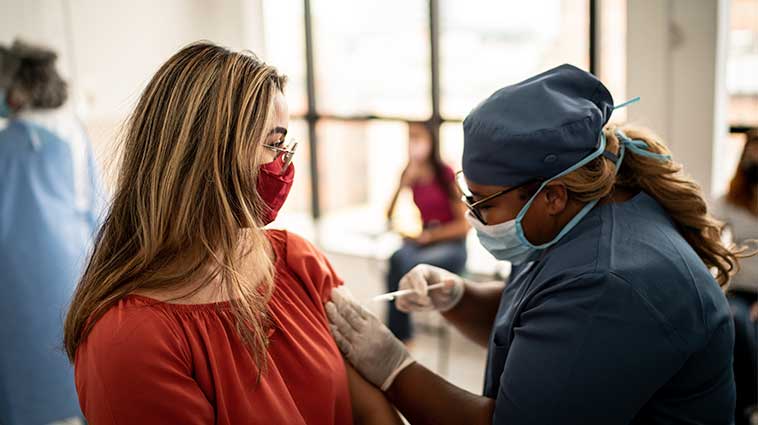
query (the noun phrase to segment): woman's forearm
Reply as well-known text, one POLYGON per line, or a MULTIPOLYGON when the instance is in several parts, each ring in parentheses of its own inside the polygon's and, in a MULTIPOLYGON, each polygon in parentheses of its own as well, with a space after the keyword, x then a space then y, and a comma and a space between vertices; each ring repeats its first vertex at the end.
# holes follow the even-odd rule
POLYGON ((492 399, 470 393, 451 384, 418 363, 414 363, 406 368, 400 373, 387 391, 387 395, 392 402, 412 424, 432 424, 436 425, 459 424, 491 424, 495 403, 492 399))
POLYGON ((501 282, 474 283, 466 281, 464 295, 457 305, 452 309, 443 313, 444 317, 466 336, 481 346, 487 347, 490 335, 499 306, 505 283, 501 282))
POLYGON ((394 211, 402 186, 398 186, 391 199, 386 213, 386 219, 391 220, 394 213, 394 211))
POLYGON ((429 233, 429 243, 453 240, 459 240, 465 238, 469 230, 468 223, 463 220, 457 220, 427 230, 429 233))

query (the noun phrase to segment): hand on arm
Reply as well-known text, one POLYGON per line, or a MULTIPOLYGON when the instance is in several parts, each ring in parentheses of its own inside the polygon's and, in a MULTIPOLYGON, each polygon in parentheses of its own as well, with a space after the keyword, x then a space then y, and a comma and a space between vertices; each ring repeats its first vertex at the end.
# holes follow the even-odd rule
POLYGON ((333 291, 332 296, 333 302, 328 303, 326 308, 336 342, 345 357, 367 380, 385 390, 392 401, 413 424, 436 424, 440 425, 465 423, 478 424, 489 424, 494 406, 494 400, 474 395, 450 384, 414 361, 404 346, 376 317, 352 300, 341 295, 337 291, 333 291))

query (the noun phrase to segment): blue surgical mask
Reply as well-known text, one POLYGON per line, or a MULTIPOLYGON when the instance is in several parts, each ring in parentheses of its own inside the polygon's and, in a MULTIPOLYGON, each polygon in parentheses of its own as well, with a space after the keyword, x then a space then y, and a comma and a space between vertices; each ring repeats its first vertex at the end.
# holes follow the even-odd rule
POLYGON ((7 102, 7 98, 6 91, 5 89, 0 89, 0 118, 6 118, 10 117, 11 113, 11 111, 10 107, 7 102))
POLYGON ((512 220, 494 225, 486 225, 473 216, 470 212, 467 212, 466 219, 475 230, 482 246, 497 259, 503 261, 508 261, 514 264, 523 264, 537 251, 521 243, 515 228, 516 220, 512 220))

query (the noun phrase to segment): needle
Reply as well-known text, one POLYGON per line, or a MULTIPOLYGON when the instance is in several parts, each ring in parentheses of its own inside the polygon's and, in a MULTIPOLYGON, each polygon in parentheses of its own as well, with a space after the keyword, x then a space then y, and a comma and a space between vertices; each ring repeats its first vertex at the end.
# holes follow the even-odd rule
MULTIPOLYGON (((416 292, 411 289, 403 289, 405 290, 400 290, 383 294, 378 295, 373 297, 373 301, 393 301, 396 297, 400 297, 414 293, 416 292)), ((439 283, 428 286, 427 290, 432 290, 441 288, 445 287, 445 283, 439 283)))

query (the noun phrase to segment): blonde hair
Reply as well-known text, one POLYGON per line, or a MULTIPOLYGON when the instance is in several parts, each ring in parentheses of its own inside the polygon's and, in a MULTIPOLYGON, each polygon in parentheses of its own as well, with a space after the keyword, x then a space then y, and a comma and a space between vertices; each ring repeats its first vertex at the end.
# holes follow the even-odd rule
POLYGON ((135 291, 170 290, 187 291, 175 299, 191 296, 215 279, 219 281, 236 317, 238 331, 260 369, 265 366, 265 353, 268 343, 266 306, 272 291, 273 271, 271 246, 261 228, 261 212, 265 207, 256 190, 258 166, 262 161, 262 144, 273 124, 275 95, 283 90, 286 78, 251 54, 232 52, 210 43, 197 43, 184 48, 170 58, 157 72, 146 87, 126 124, 120 142, 123 157, 111 208, 96 239, 93 253, 75 292, 64 326, 64 343, 69 359, 73 362, 78 348, 99 318, 117 302, 135 291), (245 274, 240 268, 244 258, 245 274))
MULTIPOLYGON (((671 161, 665 161, 636 154, 627 148, 618 175, 615 163, 606 157, 599 157, 583 167, 561 178, 573 198, 581 202, 586 202, 607 197, 618 187, 634 191, 641 190, 651 196, 663 207, 674 222, 679 232, 692 247, 705 264, 716 271, 716 279, 721 286, 725 286, 731 277, 738 269, 738 259, 744 257, 745 248, 728 247, 722 242, 721 235, 724 225, 709 214, 706 201, 698 184, 683 173, 681 164, 671 161)), ((629 138, 646 141, 650 152, 667 155, 671 153, 661 139, 648 130, 627 125, 622 126, 610 125, 603 130, 606 137, 606 150, 615 154, 619 153, 619 141, 615 133, 616 129, 623 131, 629 138)))

